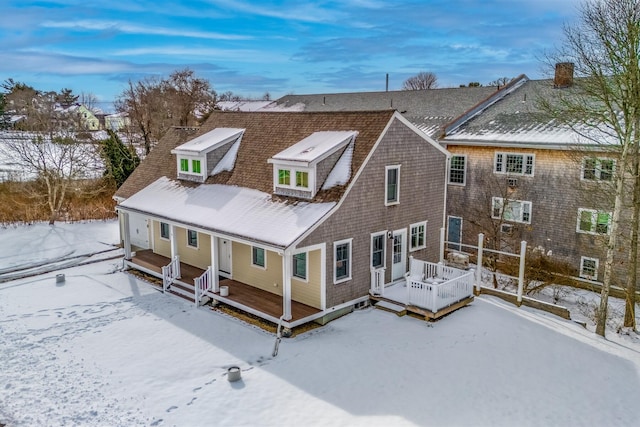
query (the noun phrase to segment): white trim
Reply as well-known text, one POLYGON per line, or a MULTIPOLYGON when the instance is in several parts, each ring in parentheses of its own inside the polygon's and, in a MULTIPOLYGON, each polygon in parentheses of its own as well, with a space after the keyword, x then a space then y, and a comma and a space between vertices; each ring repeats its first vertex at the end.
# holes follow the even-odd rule
POLYGON ((386 260, 387 252, 386 248, 387 244, 387 237, 388 229, 383 231, 376 232, 370 234, 370 264, 369 262, 371 268, 386 268, 386 260), (373 266, 374 237, 382 236, 383 241, 382 252, 382 266, 373 266))
POLYGON ((267 270, 267 250, 264 248, 260 246, 253 245, 251 246, 250 257, 250 265, 253 267, 258 268, 263 270, 267 270), (259 249, 263 251, 263 257, 264 265, 255 264, 254 261, 254 248, 259 249))
POLYGON ((338 241, 333 241, 333 261, 332 265, 333 275, 333 284, 339 284, 348 281, 352 279, 352 264, 353 242, 353 238, 349 238, 338 241), (348 244, 349 249, 348 254, 347 276, 343 278, 338 279, 336 275, 337 271, 337 262, 336 255, 337 247, 344 244, 348 244))
POLYGON ((409 252, 411 252, 426 248, 427 232, 427 220, 415 223, 409 225, 408 244, 409 252), (412 229, 415 227, 419 227, 424 226, 423 237, 423 244, 415 247, 412 246, 412 229))
POLYGON ((599 264, 599 259, 589 257, 581 256, 580 264, 579 277, 594 281, 597 280, 599 264), (584 262, 587 261, 595 261, 594 275, 592 276, 585 274, 583 274, 584 262))
POLYGON ((580 181, 591 182, 612 182, 613 180, 617 165, 617 162, 615 158, 604 157, 588 156, 584 156, 581 162, 580 177, 580 181), (585 162, 590 159, 596 161, 595 172, 596 177, 593 179, 589 179, 584 177, 585 166, 585 162), (601 162, 605 160, 612 161, 613 163, 612 170, 610 171, 611 177, 609 180, 603 180, 600 176, 602 172, 601 166, 601 162))
MULTIPOLYGON (((423 131, 418 128, 413 123, 406 119, 403 115, 396 111, 390 121, 390 123, 395 119, 397 119, 404 124, 417 135, 423 139, 447 157, 451 157, 451 153, 448 151, 440 144, 430 137, 423 131)), ((384 128, 383 134, 387 132, 387 128, 384 128)))
POLYGON ((193 249, 199 249, 199 245, 200 241, 199 235, 197 230, 186 228, 186 247, 193 249), (196 234, 196 246, 190 245, 189 240, 189 232, 195 232, 196 234))
POLYGON ((396 165, 389 165, 385 166, 385 182, 384 191, 385 201, 384 205, 389 206, 398 205, 400 202, 400 179, 401 163, 396 165), (396 181, 396 189, 395 200, 389 201, 388 187, 388 183, 389 173, 390 170, 397 170, 396 181))
POLYGON ((494 153, 493 168, 493 173, 497 174, 506 175, 528 176, 533 177, 535 174, 535 153, 508 152, 502 151, 497 151, 494 153), (522 156, 522 172, 506 172, 506 156, 522 156), (530 156, 531 160, 531 174, 525 173, 527 165, 527 161, 530 156), (501 171, 497 171, 497 159, 500 154, 502 156, 501 171))
MULTIPOLYGON (((468 154, 458 154, 452 153, 450 160, 448 163, 447 184, 459 186, 466 186, 467 166, 468 154), (451 175, 453 159, 456 157, 461 157, 464 159, 463 170, 462 168, 463 177, 462 175, 463 180, 462 183, 454 182, 451 181, 451 175)), ((460 169, 455 169, 458 170, 460 169)))
POLYGON ((392 258, 391 269, 391 278, 392 282, 396 280, 401 280, 407 272, 408 248, 407 228, 402 228, 393 231, 392 236, 392 249, 391 254, 392 258), (400 254, 401 262, 397 263, 398 264, 402 263, 402 270, 400 274, 394 274, 394 269, 395 263, 393 258, 395 251, 395 236, 397 235, 401 236, 401 250, 400 254))
POLYGON ((517 222, 520 223, 531 224, 532 216, 532 201, 524 201, 512 199, 507 199, 500 197, 492 197, 491 204, 491 218, 495 219, 499 219, 503 221, 517 222), (520 216, 518 219, 510 218, 505 217, 504 209, 505 207, 505 200, 507 204, 512 203, 520 203, 520 216), (499 201, 500 205, 499 207, 500 211, 500 215, 494 215, 494 207, 496 201, 499 201), (525 209, 528 205, 528 212, 529 218, 527 221, 523 220, 525 209))
POLYGON ((170 241, 171 234, 170 230, 171 226, 169 223, 163 221, 151 220, 158 223, 159 223, 159 228, 160 234, 159 232, 160 239, 166 241, 170 241), (162 234, 162 226, 163 224, 167 225, 169 237, 163 237, 162 234))
POLYGON ((596 209, 578 208, 577 222, 576 227, 576 233, 595 235, 609 235, 610 233, 612 217, 612 212, 595 210, 596 209), (581 221, 581 212, 587 212, 591 214, 591 225, 592 231, 588 231, 580 229, 581 221), (607 233, 601 233, 597 232, 598 218, 598 214, 608 214, 607 233))
POLYGON ((303 250, 301 251, 296 251, 292 252, 291 258, 292 262, 291 270, 292 274, 291 275, 294 280, 305 283, 309 283, 309 254, 307 250, 303 250), (293 265, 293 261, 296 255, 302 254, 303 252, 305 255, 305 277, 303 278, 295 275, 295 269, 293 265))

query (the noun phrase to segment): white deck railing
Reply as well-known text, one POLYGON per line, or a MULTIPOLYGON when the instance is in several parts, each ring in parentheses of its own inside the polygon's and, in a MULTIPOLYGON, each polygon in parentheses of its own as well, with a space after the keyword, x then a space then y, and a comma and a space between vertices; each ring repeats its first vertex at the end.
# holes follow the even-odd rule
POLYGON ((194 279, 195 287, 195 303, 198 307, 202 298, 208 291, 212 289, 213 279, 211 267, 210 265, 205 272, 201 276, 194 279))
POLYGON ((384 284, 385 276, 385 267, 374 269, 372 266, 371 271, 371 294, 378 296, 383 296, 385 283, 384 284))
POLYGON ((163 286, 163 292, 166 292, 175 279, 181 277, 180 270, 180 264, 179 257, 177 254, 170 262, 167 266, 162 266, 163 286))
POLYGON ((406 276, 407 296, 408 304, 427 309, 434 313, 440 310, 465 299, 473 296, 474 272, 462 270, 438 264, 416 260, 410 257, 410 269, 406 276))

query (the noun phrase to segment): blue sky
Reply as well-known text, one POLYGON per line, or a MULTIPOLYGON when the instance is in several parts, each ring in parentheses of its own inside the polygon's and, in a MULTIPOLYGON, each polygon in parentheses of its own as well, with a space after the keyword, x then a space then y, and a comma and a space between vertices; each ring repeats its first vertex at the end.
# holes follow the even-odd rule
POLYGON ((546 77, 539 59, 541 53, 562 43, 562 24, 575 22, 579 0, 438 0, 404 1, 361 0, 305 1, 196 0, 186 1, 152 0, 0 0, 0 81, 11 78, 43 90, 71 89, 96 95, 106 110, 111 110, 110 103, 123 89, 129 80, 135 81, 149 75, 168 76, 172 71, 188 67, 209 80, 218 92, 232 91, 240 95, 260 97, 267 91, 275 98, 290 93, 297 94, 384 90, 387 72, 391 91, 399 89, 406 78, 420 71, 432 71, 438 76, 439 87, 456 87, 476 80, 484 84, 503 76, 512 77, 524 73, 533 78, 546 77))

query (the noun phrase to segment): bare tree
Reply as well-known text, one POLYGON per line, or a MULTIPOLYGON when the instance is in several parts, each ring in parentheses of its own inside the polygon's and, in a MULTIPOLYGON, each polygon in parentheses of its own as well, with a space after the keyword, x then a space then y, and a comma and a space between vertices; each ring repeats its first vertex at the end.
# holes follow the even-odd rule
POLYGON ((437 87, 437 76, 432 72, 427 72, 421 71, 417 75, 407 78, 403 83, 402 90, 418 90, 433 89, 437 87))
POLYGON ((501 77, 488 83, 487 86, 495 86, 499 88, 504 86, 509 83, 512 79, 513 78, 505 77, 501 77))
POLYGON ((99 103, 98 99, 95 94, 88 92, 81 92, 78 102, 82 105, 86 106, 85 107, 95 113, 98 109, 98 103, 99 103))
POLYGON ((169 107, 174 117, 177 121, 176 125, 181 126, 191 126, 199 124, 199 117, 208 116, 215 107, 216 95, 208 80, 196 77, 194 71, 189 69, 174 71, 164 82, 164 88, 167 98, 170 102, 169 107))
MULTIPOLYGON (((542 106, 553 113, 555 118, 568 124, 595 143, 608 142, 607 149, 617 149, 617 163, 613 178, 614 198, 610 230, 607 241, 601 298, 596 321, 596 333, 605 336, 609 292, 614 276, 614 259, 620 248, 619 234, 624 200, 628 187, 629 175, 634 177, 634 159, 639 155, 638 150, 640 135, 640 24, 640 5, 638 0, 584 0, 580 7, 580 18, 577 24, 564 26, 565 40, 561 48, 547 58, 550 66, 564 61, 575 64, 576 76, 574 96, 559 95, 554 105, 542 106)), ((627 310, 635 310, 635 281, 627 284, 627 310)), ((637 269, 637 257, 627 266, 629 273, 637 269)), ((635 216, 634 222, 629 227, 637 233, 639 217, 635 216)), ((636 315, 630 315, 628 319, 634 319, 636 315)))

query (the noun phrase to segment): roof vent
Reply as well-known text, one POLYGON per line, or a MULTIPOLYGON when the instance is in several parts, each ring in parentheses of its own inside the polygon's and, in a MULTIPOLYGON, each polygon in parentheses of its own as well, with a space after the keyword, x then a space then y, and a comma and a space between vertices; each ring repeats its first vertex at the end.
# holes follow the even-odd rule
POLYGON ((555 66, 554 88, 565 88, 571 86, 573 83, 574 68, 574 64, 570 62, 565 62, 561 63, 557 63, 555 66))

